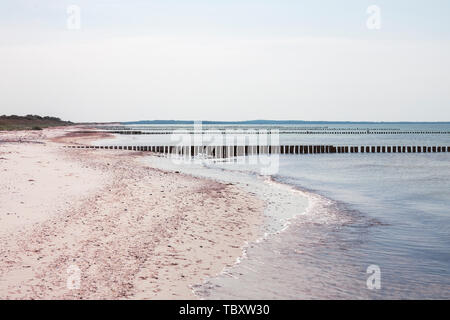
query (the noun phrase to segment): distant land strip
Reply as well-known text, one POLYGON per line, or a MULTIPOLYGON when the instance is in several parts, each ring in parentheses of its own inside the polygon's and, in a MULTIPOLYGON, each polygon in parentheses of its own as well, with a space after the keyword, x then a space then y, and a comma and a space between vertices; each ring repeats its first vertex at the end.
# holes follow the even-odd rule
POLYGON ((48 127, 63 126, 72 125, 73 123, 69 121, 64 121, 56 117, 33 115, 20 116, 14 115, 7 116, 2 114, 0 117, 0 131, 23 130, 40 130, 48 127))

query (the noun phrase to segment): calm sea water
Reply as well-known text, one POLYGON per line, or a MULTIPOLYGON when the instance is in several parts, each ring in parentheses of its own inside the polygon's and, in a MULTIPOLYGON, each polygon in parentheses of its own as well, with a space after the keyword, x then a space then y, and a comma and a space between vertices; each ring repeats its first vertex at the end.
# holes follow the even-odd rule
MULTIPOLYGON (((192 287, 200 298, 235 299, 371 299, 450 298, 450 153, 431 154, 350 154, 282 155, 277 158, 277 170, 270 176, 261 176, 257 163, 252 165, 249 160, 230 163, 214 162, 208 160, 191 163, 178 163, 168 159, 150 156, 147 161, 162 168, 180 170, 192 174, 235 183, 265 199, 268 205, 259 241, 247 245, 244 258, 220 274, 192 287), (367 268, 375 264, 380 270, 381 289, 369 289, 367 268)), ((359 145, 450 145, 449 134, 406 135, 303 135, 281 134, 280 143, 359 145)), ((161 136, 122 136, 113 143, 136 141, 146 144, 160 144, 170 138, 161 136)), ((450 125, 390 125, 394 128, 417 130, 450 130, 450 125)))

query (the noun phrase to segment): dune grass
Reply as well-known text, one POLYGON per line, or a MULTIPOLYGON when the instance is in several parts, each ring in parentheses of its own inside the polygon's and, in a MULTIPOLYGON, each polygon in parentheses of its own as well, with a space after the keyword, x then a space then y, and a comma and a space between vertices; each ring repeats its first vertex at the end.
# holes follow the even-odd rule
POLYGON ((31 115, 21 116, 13 115, 9 116, 3 115, 0 118, 0 131, 25 130, 41 130, 44 128, 58 126, 64 126, 74 124, 69 121, 64 121, 59 118, 46 116, 42 117, 37 115, 31 115))

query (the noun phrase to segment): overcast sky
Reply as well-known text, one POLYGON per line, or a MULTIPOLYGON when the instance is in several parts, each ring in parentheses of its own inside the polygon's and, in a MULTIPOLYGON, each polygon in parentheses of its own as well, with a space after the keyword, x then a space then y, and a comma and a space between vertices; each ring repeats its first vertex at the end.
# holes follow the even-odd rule
POLYGON ((408 121, 450 121, 450 0, 401 0, 373 1, 357 0, 291 0, 195 0, 122 0, 81 1, 27 0, 1 0, 0 5, 0 114, 29 114, 52 115, 74 121, 118 121, 148 119, 238 120, 257 119, 408 121), (375 5, 381 10, 380 21, 374 12, 366 13, 369 5, 375 5), (67 9, 71 4, 80 7, 80 25, 75 11, 67 9))

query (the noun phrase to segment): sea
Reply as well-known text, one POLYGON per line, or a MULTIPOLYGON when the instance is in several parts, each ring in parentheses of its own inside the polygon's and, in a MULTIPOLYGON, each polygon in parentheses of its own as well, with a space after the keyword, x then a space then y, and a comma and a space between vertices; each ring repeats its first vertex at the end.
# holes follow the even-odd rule
MULTIPOLYGON (((235 184, 264 200, 266 205, 259 239, 244 245, 242 254, 233 266, 212 277, 192 286, 193 291, 200 299, 450 299, 450 152, 439 153, 368 153, 256 155, 226 159, 216 159, 203 155, 187 159, 173 156, 147 156, 143 161, 159 168, 235 184)), ((175 145, 193 143, 197 145, 227 143, 243 144, 257 141, 262 144, 365 146, 450 146, 450 123, 343 123, 275 125, 235 125, 220 124, 196 125, 121 125, 107 130, 139 130, 148 134, 133 135, 115 134, 115 138, 96 142, 100 145, 175 145)))

